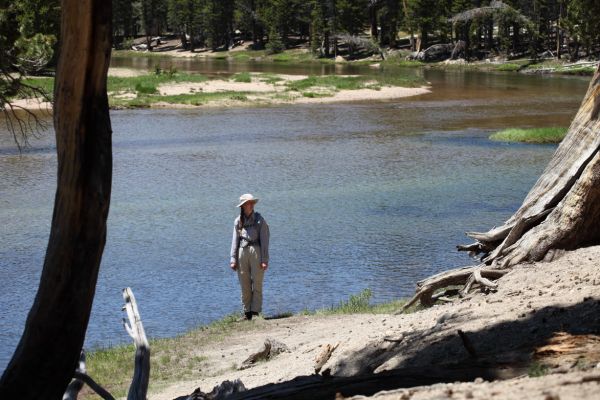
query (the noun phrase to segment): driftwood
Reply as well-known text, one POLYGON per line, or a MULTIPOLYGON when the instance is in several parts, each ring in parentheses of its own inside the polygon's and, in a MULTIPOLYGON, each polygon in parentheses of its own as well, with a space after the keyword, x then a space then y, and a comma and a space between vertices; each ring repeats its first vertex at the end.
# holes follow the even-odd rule
POLYGON ((247 390, 246 388, 240 379, 235 379, 237 380, 231 381, 227 380, 216 386, 208 393, 202 392, 200 388, 197 388, 193 393, 188 396, 183 396, 175 398, 174 400, 223 400, 234 394, 243 392, 247 390))
POLYGON ((256 364, 259 361, 268 360, 274 357, 279 354, 290 351, 288 347, 283 343, 271 338, 267 338, 264 343, 262 348, 257 352, 250 355, 247 359, 243 361, 241 365, 238 369, 241 370, 249 368, 256 364))
POLYGON ((373 374, 363 374, 350 377, 327 377, 316 375, 298 377, 290 381, 276 384, 270 384, 230 396, 228 399, 235 400, 281 399, 292 400, 298 399, 329 400, 335 398, 338 393, 345 397, 360 395, 369 396, 381 391, 442 383, 472 381, 477 378, 482 378, 486 380, 510 379, 527 373, 528 365, 524 363, 514 363, 510 365, 505 365, 492 364, 474 360, 458 365, 448 365, 432 367, 420 367, 399 369, 373 374))
POLYGON ((79 363, 72 380, 68 386, 61 400, 76 400, 80 391, 83 387, 84 383, 88 385, 93 390, 104 400, 114 400, 114 397, 97 383, 86 373, 85 353, 82 349, 81 353, 79 363))
POLYGON ((318 374, 326 363, 328 361, 335 350, 339 345, 339 341, 337 344, 333 345, 327 344, 317 356, 315 360, 315 367, 314 369, 316 374, 318 374))
POLYGON ((146 396, 148 387, 150 372, 150 347, 148 342, 146 336, 133 293, 130 288, 123 289, 123 297, 125 301, 124 308, 128 317, 129 323, 123 318, 123 324, 126 330, 134 341, 136 349, 135 358, 134 375, 129 390, 127 400, 146 400, 146 396))
MULTIPOLYGON (((123 289, 123 297, 125 301, 124 309, 127 313, 129 323, 123 318, 123 323, 126 330, 133 339, 136 348, 134 374, 128 395, 128 400, 146 400, 146 396, 149 379, 150 367, 150 350, 149 346, 133 293, 130 288, 123 289)), ((82 349, 79 363, 72 380, 68 386, 61 400, 75 400, 84 383, 97 393, 103 400, 114 400, 114 398, 109 392, 96 382, 86 373, 85 353, 82 349)))
MULTIPOLYGON (((74 378, 68 385, 64 395, 63 394, 62 400, 73 400, 77 399, 78 393, 83 387, 84 382, 80 379, 74 378)), ((75 373, 86 374, 86 365, 85 361, 86 359, 85 355, 85 351, 82 350, 80 356, 78 366, 75 373)))

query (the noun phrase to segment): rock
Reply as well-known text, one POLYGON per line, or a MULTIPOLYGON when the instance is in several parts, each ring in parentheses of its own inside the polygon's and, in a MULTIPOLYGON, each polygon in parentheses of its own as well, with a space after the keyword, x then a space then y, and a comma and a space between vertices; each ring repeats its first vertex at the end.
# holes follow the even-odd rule
POLYGON ((346 62, 346 58, 345 60, 341 55, 340 57, 339 55, 335 57, 335 62, 338 63, 342 63, 346 62))

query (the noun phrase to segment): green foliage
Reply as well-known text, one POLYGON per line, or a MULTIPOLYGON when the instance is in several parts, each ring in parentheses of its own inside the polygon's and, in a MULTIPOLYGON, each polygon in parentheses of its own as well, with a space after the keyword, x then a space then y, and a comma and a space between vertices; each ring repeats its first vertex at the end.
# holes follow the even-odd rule
POLYGON ((138 82, 135 87, 135 91, 140 94, 153 94, 158 93, 157 87, 153 84, 148 82, 138 82))
POLYGON ((350 296, 348 300, 339 302, 338 304, 324 309, 318 310, 315 313, 319 315, 344 314, 356 314, 360 313, 385 314, 394 313, 402 309, 405 303, 406 305, 406 300, 402 299, 380 304, 370 304, 372 293, 371 289, 365 289, 361 292, 350 296))
POLYGON ((236 74, 233 78, 234 82, 250 83, 252 80, 251 74, 248 72, 243 72, 236 74))
POLYGON ((336 0, 335 2, 338 24, 339 27, 342 31, 352 35, 360 35, 363 31, 369 15, 366 11, 369 9, 369 0, 336 0))
POLYGON ((280 53, 284 51, 285 47, 284 43, 279 34, 275 29, 272 29, 269 36, 269 40, 266 46, 266 54, 268 55, 280 53))
POLYGON ((498 71, 511 72, 519 71, 523 66, 519 64, 511 63, 505 63, 497 66, 497 68, 496 68, 498 71))
POLYGON ((567 132, 567 128, 557 127, 550 127, 550 128, 512 129, 507 129, 496 133, 490 136, 490 140, 513 142, 538 143, 558 143, 563 139, 567 132))
POLYGON ((369 289, 364 289, 363 291, 355 295, 351 295, 348 300, 344 301, 340 301, 337 305, 323 310, 323 313, 328 314, 349 314, 367 312, 370 307, 370 300, 372 296, 372 291, 369 289))
MULTIPOLYGON (((26 78, 21 81, 26 85, 36 88, 40 90, 44 93, 48 94, 50 101, 53 96, 54 78, 44 77, 40 77, 36 78, 26 78)), ((30 93, 26 92, 24 93, 20 93, 15 97, 21 98, 30 97, 30 93)))
POLYGON ((368 78, 361 76, 341 77, 333 75, 328 76, 313 76, 300 80, 287 82, 287 85, 290 90, 297 91, 304 91, 310 88, 317 87, 329 87, 338 90, 352 90, 364 88, 364 84, 367 79, 368 78))
POLYGON ((141 2, 139 0, 135 1, 129 0, 112 0, 113 10, 113 35, 131 39, 131 41, 124 40, 120 44, 120 48, 127 49, 131 49, 132 41, 133 36, 138 34, 138 26, 140 26, 142 22, 141 2))

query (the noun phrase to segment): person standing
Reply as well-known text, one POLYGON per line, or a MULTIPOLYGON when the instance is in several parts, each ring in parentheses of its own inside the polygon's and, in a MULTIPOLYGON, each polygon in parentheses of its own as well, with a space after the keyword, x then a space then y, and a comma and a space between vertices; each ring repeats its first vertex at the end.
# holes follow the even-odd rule
POLYGON ((250 194, 243 194, 239 200, 240 215, 235 219, 232 240, 230 265, 231 269, 237 272, 241 288, 241 297, 245 319, 250 320, 262 311, 262 291, 264 274, 268 267, 269 261, 269 227, 266 221, 259 213, 254 211, 254 207, 259 199, 250 194))

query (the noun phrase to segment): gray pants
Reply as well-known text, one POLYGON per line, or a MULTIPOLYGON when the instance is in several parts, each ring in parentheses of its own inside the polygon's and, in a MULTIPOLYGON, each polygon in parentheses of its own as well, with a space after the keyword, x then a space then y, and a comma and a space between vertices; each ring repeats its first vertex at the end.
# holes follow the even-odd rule
POLYGON ((238 276, 241 288, 241 296, 244 312, 255 312, 260 313, 262 310, 262 293, 264 272, 260 265, 260 248, 257 244, 243 248, 239 247, 238 256, 238 276))

